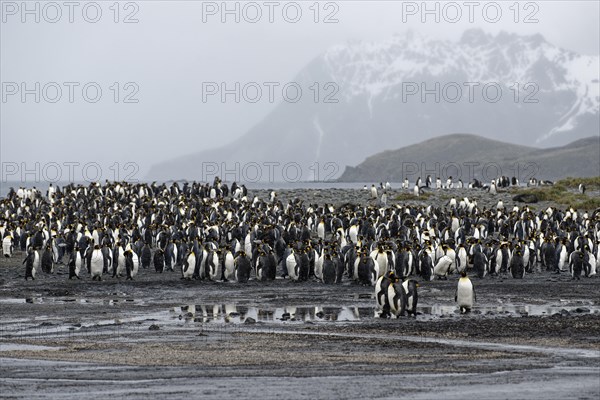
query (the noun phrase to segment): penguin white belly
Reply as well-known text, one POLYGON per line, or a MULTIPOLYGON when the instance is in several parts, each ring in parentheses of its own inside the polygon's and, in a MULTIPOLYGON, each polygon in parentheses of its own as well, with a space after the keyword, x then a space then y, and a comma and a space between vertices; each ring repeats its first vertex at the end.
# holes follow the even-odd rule
POLYGON ((382 309, 385 304, 385 296, 388 294, 386 293, 381 294, 381 285, 384 278, 382 275, 377 281, 375 287, 375 294, 377 303, 380 308, 382 309))
POLYGON ((387 254, 383 253, 378 253, 376 258, 375 260, 379 266, 378 274, 378 278, 383 276, 388 270, 388 263, 387 254))
POLYGON ((396 289, 404 290, 401 285, 399 286, 392 284, 390 284, 388 288, 388 301, 390 305, 390 309, 391 313, 397 317, 403 312, 403 293, 398 293, 396 289))
POLYGON ((349 234, 350 239, 353 243, 357 243, 358 241, 358 228, 356 225, 352 225, 349 229, 348 236, 349 234))
POLYGON ((558 266, 561 272, 565 272, 566 270, 568 256, 566 248, 565 249, 564 245, 560 253, 558 266))
POLYGON ((376 281, 380 275, 379 270, 380 272, 380 267, 378 261, 376 260, 374 260, 374 269, 373 274, 371 278, 371 284, 373 287, 376 283, 376 281))
POLYGON ((444 255, 444 256, 440 258, 434 268, 434 274, 437 276, 446 276, 452 263, 452 259, 448 256, 444 255))
POLYGON ((132 278, 136 276, 138 272, 139 268, 140 261, 139 258, 135 252, 133 252, 132 255, 133 264, 133 268, 131 272, 131 276, 132 278))
POLYGON ((34 251, 34 256, 33 269, 37 272, 39 272, 41 269, 41 258, 38 251, 36 251, 38 250, 34 251))
POLYGON ((391 312, 395 315, 397 315, 400 306, 395 299, 396 294, 396 290, 392 284, 391 283, 388 287, 387 295, 389 304, 390 304, 390 308, 391 312))
POLYGON ((457 302, 459 307, 464 308, 471 309, 473 306, 473 286, 469 279, 460 278, 457 289, 457 302))
POLYGON ((213 254, 212 266, 211 264, 210 268, 210 272, 209 270, 210 278, 212 280, 217 280, 221 279, 219 267, 219 262, 218 255, 215 251, 213 254))
MULTIPOLYGON (((413 308, 414 297, 412 296, 407 296, 406 307, 408 310, 412 310, 413 308)), ((405 280, 402 284, 402 285, 404 292, 408 294, 409 290, 408 286, 409 280, 405 280)))
POLYGON ((188 256, 187 261, 187 266, 183 266, 182 273, 184 278, 189 279, 191 279, 193 275, 195 267, 196 262, 196 258, 194 253, 192 253, 188 256))
POLYGON ((589 277, 596 275, 598 267, 600 267, 600 257, 597 258, 594 254, 590 253, 589 257, 590 267, 590 272, 589 277))
POLYGON ((501 249, 500 251, 499 249, 496 254, 496 262, 495 271, 494 271, 497 275, 500 271, 500 270, 502 263, 503 258, 501 249))
POLYGON ((252 254, 252 244, 248 236, 246 239, 244 246, 244 250, 246 254, 252 254))
POLYGON ((294 280, 298 280, 298 276, 296 272, 296 267, 297 265, 295 257, 293 253, 291 253, 286 259, 286 266, 287 272, 291 279, 294 280))
POLYGON ((353 268, 353 278, 354 280, 358 280, 359 279, 358 272, 359 267, 361 258, 360 256, 355 259, 355 260, 353 268))
POLYGON ((79 251, 76 252, 75 265, 75 274, 78 278, 79 277, 81 269, 83 266, 83 260, 79 252, 79 251))
POLYGON ((317 227, 317 232, 318 238, 323 239, 324 241, 325 237, 325 228, 324 223, 320 222, 317 227))
POLYGON ((2 244, 3 251, 3 255, 6 257, 11 257, 12 253, 12 241, 10 237, 8 236, 4 238, 2 244))
POLYGON ((233 255, 229 252, 228 252, 225 257, 224 266, 225 264, 225 277, 227 280, 231 280, 235 278, 235 265, 233 255))
POLYGON ((31 271, 31 275, 35 280, 36 273, 36 269, 34 266, 31 271))
POLYGON ((102 277, 103 267, 103 260, 102 253, 99 251, 94 251, 92 255, 90 266, 90 271, 92 278, 96 278, 96 277, 100 278, 102 277))
POLYGON ((118 259, 117 272, 116 270, 117 276, 123 276, 126 274, 126 270, 124 256, 121 256, 121 254, 118 255, 118 259))
POLYGON ((461 248, 456 259, 457 269, 459 273, 465 270, 466 270, 467 264, 467 256, 465 248, 461 248))
POLYGON ((316 278, 320 280, 324 279, 323 278, 323 264, 324 258, 323 256, 319 256, 316 258, 315 265, 315 270, 314 270, 316 278))

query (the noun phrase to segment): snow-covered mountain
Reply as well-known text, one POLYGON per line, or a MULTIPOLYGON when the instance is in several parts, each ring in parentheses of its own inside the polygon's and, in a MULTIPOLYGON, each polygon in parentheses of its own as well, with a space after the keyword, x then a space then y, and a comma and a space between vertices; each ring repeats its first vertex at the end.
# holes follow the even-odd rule
POLYGON ((266 118, 228 146, 213 150, 197 149, 199 153, 165 162, 152 168, 148 177, 154 179, 203 178, 207 163, 215 162, 223 169, 235 170, 234 163, 239 163, 237 180, 243 180, 242 168, 249 163, 276 165, 262 170, 262 180, 290 179, 290 171, 280 177, 283 167, 295 162, 293 172, 302 171, 302 179, 329 178, 341 173, 346 165, 357 165, 369 155, 388 149, 404 147, 433 137, 456 132, 471 133, 511 143, 539 147, 561 146, 580 138, 600 135, 600 111, 599 57, 580 55, 548 43, 541 35, 523 36, 501 32, 495 36, 479 30, 468 30, 459 41, 430 40, 415 33, 395 36, 383 42, 359 42, 335 46, 308 64, 294 80, 304 89, 302 98, 296 103, 282 101, 266 118), (320 90, 316 98, 314 90, 307 90, 316 83, 320 90))

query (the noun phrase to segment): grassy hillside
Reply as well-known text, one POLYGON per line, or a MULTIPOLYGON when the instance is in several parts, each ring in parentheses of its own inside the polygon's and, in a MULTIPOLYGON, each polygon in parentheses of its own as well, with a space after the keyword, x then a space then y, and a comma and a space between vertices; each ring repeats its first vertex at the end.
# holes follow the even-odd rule
MULTIPOLYGON (((413 145, 398 149, 381 152, 370 157, 356 167, 347 167, 339 180, 344 181, 387 181, 398 182, 416 168, 417 172, 408 177, 411 182, 418 176, 424 177, 428 174, 435 176, 436 163, 438 163, 441 177, 445 179, 447 175, 456 175, 456 168, 452 167, 444 168, 452 163, 461 166, 463 182, 469 180, 467 162, 480 163, 473 168, 475 178, 484 179, 483 166, 493 163, 507 176, 518 176, 522 182, 531 177, 554 180, 571 176, 586 177, 600 176, 600 137, 594 137, 578 140, 562 147, 543 149, 522 145, 516 145, 467 134, 453 134, 432 139, 413 145)), ((487 174, 492 175, 495 169, 489 169, 487 174)))

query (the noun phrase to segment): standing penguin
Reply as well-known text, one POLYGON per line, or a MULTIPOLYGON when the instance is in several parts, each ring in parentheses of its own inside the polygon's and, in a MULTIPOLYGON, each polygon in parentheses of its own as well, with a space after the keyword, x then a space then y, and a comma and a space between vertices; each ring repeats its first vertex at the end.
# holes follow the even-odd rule
MULTIPOLYGON (((264 252, 261 250, 255 264, 255 271, 256 279, 260 281, 266 281, 267 279, 267 268, 266 266, 267 262, 267 258, 264 252)), ((230 250, 228 253, 231 254, 230 250)))
POLYGON ((152 256, 151 250, 148 242, 146 242, 141 251, 141 264, 142 268, 146 269, 150 267, 152 256))
POLYGON ((220 250, 209 250, 207 256, 205 263, 206 275, 210 280, 215 281, 220 280, 222 276, 222 272, 221 265, 219 261, 219 256, 221 252, 220 250))
POLYGON ((359 258, 357 258, 356 263, 358 263, 357 270, 358 280, 360 284, 374 286, 379 276, 379 267, 377 263, 373 258, 366 254, 364 254, 359 258))
POLYGON ((297 281, 299 278, 300 261, 298 255, 293 251, 291 251, 285 260, 285 265, 287 272, 287 274, 292 280, 297 281))
POLYGON ((24 265, 25 263, 25 280, 28 280, 28 277, 35 281, 35 277, 36 271, 34 266, 35 256, 35 252, 33 248, 29 248, 27 256, 23 262, 24 265))
POLYGON ((71 256, 68 263, 69 271, 69 279, 75 278, 80 279, 79 275, 81 268, 82 264, 82 260, 81 255, 77 249, 71 253, 71 256))
POLYGON ((100 249, 99 245, 94 245, 94 249, 91 253, 90 266, 90 273, 92 277, 92 280, 102 280, 102 276, 104 267, 104 258, 100 249))
POLYGON ((345 270, 345 266, 343 261, 336 252, 335 254, 334 252, 332 259, 334 262, 335 267, 336 265, 336 276, 335 283, 337 284, 341 284, 343 279, 343 277, 345 270))
POLYGON ((406 311, 406 307, 407 299, 406 293, 402 284, 395 283, 391 283, 388 287, 388 301, 390 305, 390 309, 391 313, 397 317, 405 315, 406 311))
POLYGON ((388 198, 387 192, 384 190, 380 200, 383 207, 385 207, 387 206, 388 198))
POLYGON ((380 314, 380 318, 388 318, 391 316, 390 309, 390 305, 388 297, 388 290, 390 285, 398 282, 398 278, 393 270, 389 270, 386 274, 378 278, 375 287, 375 295, 378 306, 382 310, 380 314))
POLYGON ((309 256, 307 253, 306 249, 302 249, 300 250, 299 259, 299 268, 298 273, 299 277, 298 280, 303 281, 307 281, 309 276, 310 270, 310 263, 309 256))
POLYGON ((402 284, 403 289, 406 294, 406 310, 409 316, 411 315, 416 317, 417 313, 418 294, 417 292, 418 284, 415 280, 411 279, 406 279, 402 284))
POLYGON ((456 254, 455 261, 456 265, 456 269, 459 273, 467 269, 467 252, 463 244, 460 244, 457 249, 456 254))
POLYGON ((50 274, 54 272, 54 258, 52 250, 52 248, 48 243, 45 250, 42 255, 41 266, 43 272, 50 274))
POLYGON ((378 197, 377 189, 374 184, 371 187, 370 191, 371 195, 371 199, 375 200, 375 199, 379 198, 378 197))
POLYGON ((487 257, 483 251, 476 251, 473 257, 473 268, 480 279, 484 278, 488 270, 489 266, 487 257))
MULTIPOLYGON (((590 270, 585 266, 586 262, 584 257, 584 253, 580 251, 574 251, 570 257, 570 261, 569 265, 571 270, 572 280, 580 280, 580 277, 585 269, 590 270)), ((590 275, 587 272, 586 275, 590 275)))
POLYGON ((4 257, 8 258, 11 257, 13 250, 13 240, 12 236, 8 235, 7 236, 3 238, 2 243, 3 253, 4 257))
POLYGON ((429 281, 433 279, 433 268, 432 261, 431 257, 424 250, 420 257, 419 268, 420 266, 420 275, 424 280, 429 281))
POLYGON ((455 302, 457 302, 461 313, 470 312, 476 299, 474 287, 472 283, 464 270, 461 274, 461 278, 459 279, 455 295, 455 302))
POLYGON ((246 254, 244 251, 240 251, 238 255, 234 260, 235 268, 235 276, 236 280, 240 283, 245 283, 249 280, 252 267, 250 258, 246 254))
POLYGON ((124 252, 124 260, 126 275, 126 280, 133 280, 135 266, 133 258, 133 254, 132 250, 128 250, 124 252))
POLYGON ((153 262, 155 269, 156 273, 163 273, 165 266, 165 259, 163 250, 159 247, 155 252, 153 256, 153 262))
POLYGON ((177 260, 177 247, 176 242, 169 242, 165 248, 165 268, 168 270, 173 271, 173 265, 176 264, 177 260))
POLYGON ((493 179, 489 187, 489 193, 494 195, 497 194, 497 189, 496 184, 494 180, 493 179))
POLYGON ((336 277, 336 266, 329 253, 325 253, 325 258, 323 262, 323 283, 327 284, 331 284, 335 283, 336 277))
POLYGON ((275 280, 276 278, 277 261, 273 250, 269 250, 269 252, 266 256, 266 265, 265 263, 266 273, 267 279, 271 280, 275 280))
POLYGON ((520 250, 517 250, 511 259, 509 268, 511 273, 512 277, 516 279, 523 279, 525 272, 524 262, 522 254, 520 250))
POLYGON ((106 243, 101 247, 103 258, 103 272, 108 274, 112 268, 112 259, 111 250, 108 244, 106 243))
POLYGON ((191 250, 187 256, 184 259, 182 267, 182 279, 184 279, 191 280, 194 274, 195 267, 197 263, 196 256, 193 250, 191 250))
POLYGON ((41 266, 41 262, 42 258, 40 255, 38 250, 34 249, 33 252, 33 258, 34 256, 33 263, 33 267, 36 271, 36 273, 40 272, 42 271, 41 266))
POLYGON ((118 245, 113 249, 112 262, 112 277, 122 276, 125 272, 125 267, 124 260, 125 262, 124 251, 123 246, 118 245))
POLYGON ((232 253, 230 250, 226 250, 224 255, 223 258, 223 270, 225 281, 227 281, 235 279, 235 267, 234 258, 232 253))

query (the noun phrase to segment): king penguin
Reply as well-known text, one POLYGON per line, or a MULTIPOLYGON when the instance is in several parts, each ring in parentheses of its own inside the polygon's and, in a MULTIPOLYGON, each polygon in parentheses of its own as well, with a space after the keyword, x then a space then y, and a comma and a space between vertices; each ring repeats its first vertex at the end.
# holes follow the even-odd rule
POLYGON ((382 311, 380 315, 381 318, 388 318, 391 316, 390 311, 390 304, 388 298, 388 289, 391 284, 398 282, 398 279, 393 270, 390 270, 380 277, 377 281, 375 287, 375 296, 379 307, 382 311))
POLYGON ((468 277, 466 272, 464 270, 461 274, 461 278, 459 279, 455 295, 455 302, 457 302, 461 313, 470 312, 476 299, 474 287, 472 283, 468 277))
POLYGON ((93 250, 91 254, 90 267, 90 273, 92 277, 92 280, 102 280, 102 276, 104 267, 104 259, 99 245, 95 245, 93 250))

